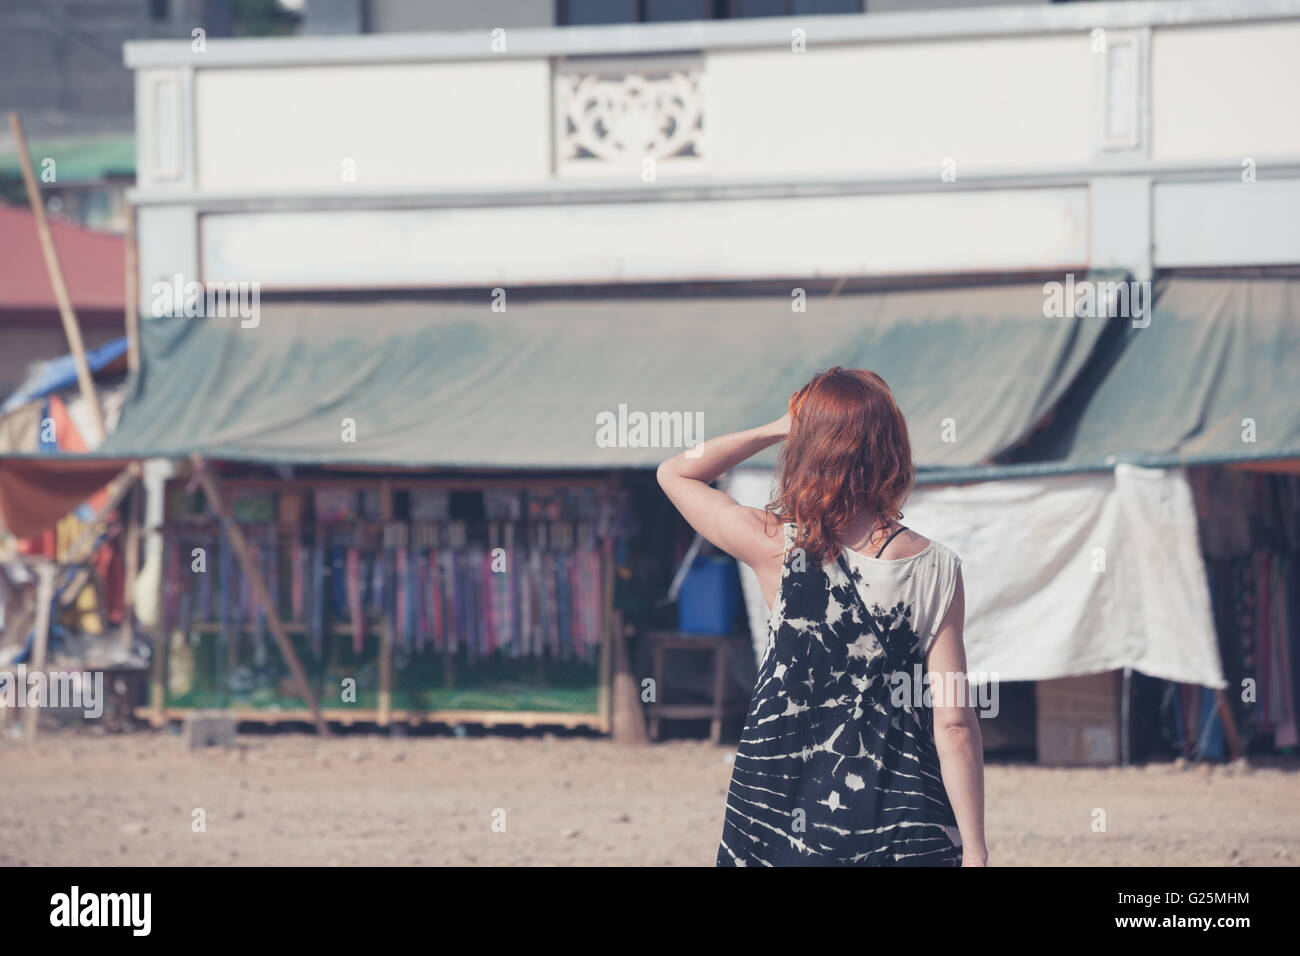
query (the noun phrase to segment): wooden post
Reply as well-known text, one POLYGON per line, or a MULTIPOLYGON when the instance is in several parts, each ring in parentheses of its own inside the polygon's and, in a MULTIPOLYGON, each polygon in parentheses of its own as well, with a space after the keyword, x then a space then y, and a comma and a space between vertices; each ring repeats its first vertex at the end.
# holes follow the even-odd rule
POLYGON ((598 692, 597 705, 603 733, 610 734, 613 728, 611 690, 612 664, 612 640, 616 625, 614 609, 614 562, 612 553, 610 559, 603 562, 602 587, 602 618, 601 641, 598 668, 598 692))
POLYGON ((1122 683, 1120 717, 1120 760, 1121 766, 1130 766, 1130 732, 1131 682, 1132 668, 1124 667, 1122 673, 1122 683))
POLYGON ((711 724, 710 740, 716 745, 721 743, 722 724, 727 708, 727 684, 729 676, 729 649, 725 641, 720 641, 714 652, 714 711, 711 724))
MULTIPOLYGON (((381 608, 378 708, 377 722, 379 726, 389 726, 392 707, 393 650, 394 638, 391 617, 381 608)), ((393 518, 393 489, 391 479, 383 478, 380 485, 382 529, 380 543, 382 551, 389 525, 393 518)))
POLYGON ((614 616, 615 626, 613 637, 613 695, 612 736, 616 743, 631 745, 643 745, 648 743, 647 729, 639 694, 639 688, 628 657, 625 630, 622 615, 616 612, 614 616))
MULTIPOLYGON (((646 745, 648 741, 645 713, 641 705, 639 685, 632 671, 627 651, 626 629, 622 614, 614 609, 616 571, 615 562, 611 556, 607 599, 609 611, 608 639, 611 645, 607 665, 610 669, 609 684, 610 733, 616 743, 632 745, 646 745)), ((616 477, 611 483, 611 490, 616 492, 621 486, 616 477)))
POLYGON ((167 636, 163 634, 160 624, 158 632, 159 636, 154 648, 150 671, 150 707, 149 724, 156 728, 163 727, 166 722, 165 710, 166 696, 167 648, 167 636))
POLYGON ((139 573, 143 500, 144 490, 142 485, 137 488, 132 496, 126 519, 126 534, 124 544, 124 585, 123 618, 121 634, 123 650, 130 651, 134 644, 135 630, 135 613, 134 591, 139 573))
MULTIPOLYGON (((42 561, 35 569, 37 573, 35 635, 29 669, 29 673, 42 673, 45 669, 54 594, 54 580, 56 567, 52 562, 42 561)), ((28 705, 24 715, 26 737, 30 739, 37 735, 40 708, 28 705)), ((27 687, 17 688, 18 693, 26 694, 27 687)))
POLYGON ((126 210, 125 257, 125 328, 128 347, 128 370, 135 373, 140 367, 138 264, 138 252, 136 240, 135 208, 127 203, 126 210))
POLYGON ((259 565, 253 558, 246 539, 222 495, 218 481, 201 455, 193 454, 191 458, 195 472, 213 509, 219 516, 242 569, 249 580, 259 604, 264 608, 269 625, 278 647, 300 689, 318 732, 323 736, 330 736, 330 731, 320 712, 319 702, 288 636, 259 565))
POLYGON ((1227 699, 1224 691, 1220 689, 1215 691, 1216 700, 1225 732, 1230 754, 1230 759, 1236 760, 1243 755, 1244 749, 1240 735, 1231 706, 1227 699))
POLYGON ((98 431, 98 440, 102 441, 106 436, 105 422, 86 357, 79 324, 66 285, 30 158, 20 117, 16 111, 10 111, 9 120, 28 198, 35 222, 47 269, 75 366, 81 394, 88 407, 92 422, 98 431))
MULTIPOLYGON (((21 607, 9 607, 6 612, 6 629, 0 633, 4 636, 20 636, 23 641, 26 635, 31 632, 36 617, 36 601, 34 597, 31 601, 24 601, 21 607)), ((0 730, 7 727, 15 708, 5 706, 0 708, 0 730)), ((26 695, 26 687, 15 687, 16 693, 26 695)))
POLYGON ((156 729, 166 725, 166 702, 170 636, 164 632, 162 610, 165 604, 165 576, 163 572, 166 559, 165 541, 162 529, 166 518, 166 481, 155 465, 152 469, 146 461, 142 466, 142 490, 144 519, 142 523, 144 564, 147 568, 152 560, 155 572, 149 586, 150 593, 148 599, 154 609, 154 619, 150 627, 155 637, 151 660, 149 723, 156 729))

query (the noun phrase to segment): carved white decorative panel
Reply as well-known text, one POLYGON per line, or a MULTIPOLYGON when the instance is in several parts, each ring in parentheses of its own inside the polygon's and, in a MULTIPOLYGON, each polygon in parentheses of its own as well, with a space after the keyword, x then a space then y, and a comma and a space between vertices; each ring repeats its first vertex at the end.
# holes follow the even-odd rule
POLYGON ((185 177, 185 126, 187 115, 183 75, 180 70, 143 72, 137 79, 137 99, 140 123, 139 178, 141 182, 179 184, 185 177))
POLYGON ((1096 33, 1104 37, 1104 45, 1097 55, 1095 112, 1097 121, 1096 138, 1096 153, 1103 154, 1145 155, 1149 116, 1149 60, 1150 30, 1110 30, 1094 32, 1093 43, 1097 42, 1096 33))
POLYGON ((555 168, 558 176, 635 177, 645 179, 700 173, 705 157, 705 121, 702 58, 664 58, 570 61, 556 63, 554 78, 555 114, 555 168))

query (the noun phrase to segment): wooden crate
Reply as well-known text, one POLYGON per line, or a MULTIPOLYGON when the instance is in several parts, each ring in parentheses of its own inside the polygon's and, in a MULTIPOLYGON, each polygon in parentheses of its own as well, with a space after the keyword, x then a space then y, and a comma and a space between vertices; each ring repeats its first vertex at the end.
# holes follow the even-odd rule
POLYGON ((1038 764, 1060 766, 1092 766, 1117 765, 1121 758, 1121 711, 1122 673, 1117 670, 1099 674, 1037 682, 1037 746, 1038 764))

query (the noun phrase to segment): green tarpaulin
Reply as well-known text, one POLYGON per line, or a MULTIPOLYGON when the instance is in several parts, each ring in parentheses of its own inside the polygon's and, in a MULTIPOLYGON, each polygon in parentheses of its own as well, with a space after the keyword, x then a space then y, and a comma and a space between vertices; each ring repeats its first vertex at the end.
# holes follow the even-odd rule
POLYGON ((1102 463, 1111 457, 1196 462, 1300 458, 1300 279, 1178 278, 1165 279, 1156 289, 1154 316, 1144 329, 1122 321, 1107 336, 1092 367, 1073 387, 1059 411, 1021 451, 1019 459, 1080 464, 1102 463))
POLYGON ((875 369, 890 382, 907 416, 917 465, 952 468, 990 462, 1023 439, 1063 395, 1093 353, 1107 320, 1044 318, 1042 284, 1023 285, 808 298, 806 311, 794 312, 789 295, 506 302, 506 312, 494 311, 486 294, 481 303, 436 303, 405 299, 319 303, 263 302, 255 328, 230 318, 159 319, 142 322, 143 373, 134 383, 119 426, 99 453, 119 457, 180 457, 196 451, 213 458, 265 462, 488 468, 651 467, 673 453, 662 445, 675 439, 706 438, 762 423, 784 413, 788 396, 818 370, 837 364, 875 369), (655 414, 677 429, 637 431, 638 416, 655 414))

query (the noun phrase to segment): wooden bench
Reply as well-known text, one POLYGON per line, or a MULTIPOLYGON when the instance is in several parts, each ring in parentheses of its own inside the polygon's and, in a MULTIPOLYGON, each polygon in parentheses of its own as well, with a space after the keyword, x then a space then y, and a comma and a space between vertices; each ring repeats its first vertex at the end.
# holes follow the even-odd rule
POLYGON ((738 639, 737 635, 698 635, 675 632, 651 632, 645 636, 652 650, 654 684, 656 693, 656 702, 646 705, 646 712, 649 719, 649 735, 652 740, 658 740, 660 735, 660 721, 666 720, 711 719, 710 741, 720 744, 723 718, 728 714, 748 706, 748 701, 727 702, 729 655, 738 639), (705 652, 713 654, 713 674, 711 700, 705 703, 691 704, 672 704, 662 703, 666 696, 666 659, 669 651, 684 651, 705 652))

